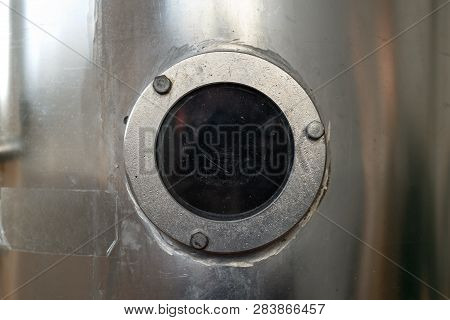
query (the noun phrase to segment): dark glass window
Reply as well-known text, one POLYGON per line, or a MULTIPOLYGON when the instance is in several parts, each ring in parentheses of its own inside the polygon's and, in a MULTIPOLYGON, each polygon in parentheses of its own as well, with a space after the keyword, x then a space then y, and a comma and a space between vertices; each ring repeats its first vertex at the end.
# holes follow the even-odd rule
POLYGON ((243 85, 231 83, 218 83, 205 86, 190 92, 174 105, 164 119, 157 138, 156 157, 159 174, 167 189, 180 204, 192 212, 205 218, 217 220, 234 220, 244 218, 256 213, 269 205, 280 192, 286 182, 293 164, 294 148, 292 131, 286 118, 278 106, 264 94, 252 88, 243 85))

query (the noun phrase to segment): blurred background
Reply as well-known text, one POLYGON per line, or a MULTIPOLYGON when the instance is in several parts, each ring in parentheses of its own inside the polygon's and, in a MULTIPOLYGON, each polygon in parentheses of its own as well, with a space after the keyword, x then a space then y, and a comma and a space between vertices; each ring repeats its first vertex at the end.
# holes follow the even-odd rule
POLYGON ((163 1, 153 0, 111 1, 0 0, 0 297, 11 299, 110 299, 115 298, 168 299, 191 298, 214 299, 447 299, 450 295, 450 5, 445 0, 286 0, 280 1, 258 0, 185 0, 163 1), (300 76, 328 128, 331 171, 328 190, 313 218, 281 252, 260 261, 237 264, 195 259, 181 250, 168 251, 150 223, 139 217, 127 191, 123 162, 124 119, 145 87, 164 69, 185 58, 203 52, 227 49, 244 51, 278 61, 300 76))

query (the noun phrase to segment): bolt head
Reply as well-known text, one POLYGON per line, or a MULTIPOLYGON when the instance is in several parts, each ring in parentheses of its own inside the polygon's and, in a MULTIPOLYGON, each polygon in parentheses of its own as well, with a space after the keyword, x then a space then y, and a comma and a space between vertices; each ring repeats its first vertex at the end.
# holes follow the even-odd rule
POLYGON ((309 138, 315 140, 316 140, 322 137, 324 133, 324 128, 321 122, 317 121, 311 121, 313 122, 309 123, 306 129, 306 132, 309 138))
POLYGON ((201 250, 207 247, 209 240, 207 236, 200 232, 195 232, 191 237, 190 243, 192 247, 198 250, 201 250))
POLYGON ((156 92, 162 95, 165 94, 166 94, 170 91, 172 84, 169 78, 168 78, 164 75, 163 75, 155 77, 153 83, 153 87, 156 92))

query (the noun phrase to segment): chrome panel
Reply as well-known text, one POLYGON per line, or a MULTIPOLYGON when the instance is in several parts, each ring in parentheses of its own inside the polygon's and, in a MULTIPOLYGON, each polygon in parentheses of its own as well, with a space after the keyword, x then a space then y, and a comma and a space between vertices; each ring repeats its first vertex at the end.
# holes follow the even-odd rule
MULTIPOLYGON (((450 71, 450 5, 422 21, 381 49, 375 50, 445 2, 437 0, 355 1, 348 0, 282 1, 255 0, 225 1, 180 0, 176 1, 31 1, 9 1, 10 5, 30 20, 14 14, 9 18, 23 23, 23 34, 19 36, 1 29, 2 40, 7 35, 24 57, 16 76, 23 77, 20 83, 22 117, 20 122, 23 151, 21 156, 0 163, 0 187, 78 190, 100 190, 117 194, 119 240, 108 258, 71 256, 19 290, 13 291, 63 255, 22 252, 5 248, 0 251, 0 293, 7 298, 283 298, 443 298, 450 295, 450 241, 449 237, 450 183, 450 97, 448 86, 450 71), (331 177, 327 193, 313 218, 283 250, 263 260, 241 260, 235 265, 199 261, 178 251, 166 248, 160 234, 137 214, 127 195, 122 155, 123 120, 143 90, 159 72, 186 57, 216 49, 239 50, 261 56, 280 65, 310 89, 318 109, 330 131, 331 177), (374 51, 357 65, 353 64, 374 51)), ((59 204, 81 212, 87 203, 67 200, 59 204)), ((20 200, 30 206, 32 198, 25 196, 20 200)), ((0 3, 1 16, 10 11, 0 3)), ((86 226, 73 224, 83 234, 86 226)), ((37 211, 45 219, 46 209, 37 211)), ((93 210, 93 215, 106 213, 93 210)))

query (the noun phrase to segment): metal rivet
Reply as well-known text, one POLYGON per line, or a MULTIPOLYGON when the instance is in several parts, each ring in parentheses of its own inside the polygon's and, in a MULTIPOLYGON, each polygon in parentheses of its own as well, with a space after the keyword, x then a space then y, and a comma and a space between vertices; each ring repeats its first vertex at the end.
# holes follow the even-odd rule
POLYGON ((156 92, 162 95, 162 94, 166 94, 170 91, 172 84, 169 78, 168 78, 164 75, 163 75, 155 77, 153 83, 153 87, 156 92))
POLYGON ((324 128, 321 122, 317 121, 311 121, 313 122, 309 123, 306 129, 306 132, 309 138, 312 139, 316 140, 322 137, 324 133, 324 128))
POLYGON ((192 247, 196 249, 201 250, 207 247, 209 240, 207 236, 200 232, 196 232, 191 236, 190 243, 192 247))

